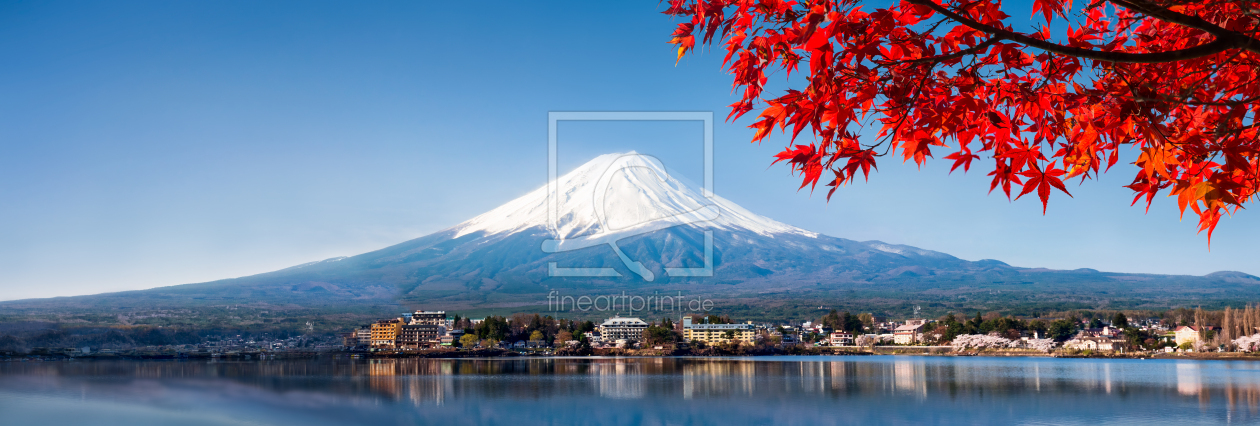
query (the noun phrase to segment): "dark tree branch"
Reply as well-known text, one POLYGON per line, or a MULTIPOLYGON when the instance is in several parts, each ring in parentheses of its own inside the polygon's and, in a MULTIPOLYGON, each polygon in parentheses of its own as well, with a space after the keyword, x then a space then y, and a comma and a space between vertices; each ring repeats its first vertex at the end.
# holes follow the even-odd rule
POLYGON ((1108 62, 1133 63, 1160 63, 1181 61, 1213 55, 1234 48, 1244 48, 1247 44, 1245 40, 1219 37, 1212 42, 1202 45, 1189 48, 1165 52, 1143 53, 1112 52, 1072 47, 1034 38, 1030 36, 981 23, 960 15, 938 4, 933 0, 905 0, 910 3, 926 6, 957 22, 979 31, 1049 52, 1108 62))
POLYGON ((1253 52, 1260 53, 1260 40, 1256 40, 1245 34, 1225 29, 1212 23, 1195 16, 1187 15, 1164 8, 1143 0, 1109 0, 1114 3, 1163 21, 1205 31, 1219 39, 1228 39, 1238 43, 1239 47, 1253 52))

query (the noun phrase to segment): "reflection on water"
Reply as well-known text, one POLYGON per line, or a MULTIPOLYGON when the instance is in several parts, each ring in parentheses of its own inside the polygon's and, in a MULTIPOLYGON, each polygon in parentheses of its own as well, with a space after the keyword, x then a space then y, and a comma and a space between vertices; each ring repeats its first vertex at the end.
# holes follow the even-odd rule
POLYGON ((1200 373, 1198 363, 1190 363, 1178 363, 1176 366, 1177 376, 1177 391, 1183 395, 1200 395, 1202 392, 1202 386, 1200 382, 1201 371, 1200 373))
POLYGON ((1247 362, 1019 359, 919 357, 778 357, 766 358, 562 358, 433 360, 429 359, 319 360, 235 362, 123 361, 27 363, 0 363, 0 424, 66 423, 105 424, 340 424, 409 424, 448 421, 461 424, 574 424, 597 423, 642 424, 843 423, 1030 424, 1141 423, 1216 424, 1260 421, 1260 364, 1247 362))

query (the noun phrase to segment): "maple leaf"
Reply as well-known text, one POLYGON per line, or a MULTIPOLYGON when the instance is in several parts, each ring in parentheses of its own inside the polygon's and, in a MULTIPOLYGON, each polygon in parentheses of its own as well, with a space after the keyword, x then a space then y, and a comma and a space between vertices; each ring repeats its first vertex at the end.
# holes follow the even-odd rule
POLYGON ((1052 186, 1067 194, 1069 197, 1073 197, 1066 189, 1059 177, 1067 173, 1063 170, 1054 168, 1054 164, 1050 163, 1043 172, 1039 167, 1019 173, 1023 176, 1029 178, 1023 185, 1023 190, 1014 198, 1017 200, 1024 195, 1036 190, 1043 205, 1043 215, 1046 213, 1052 186))
POLYGON ((980 158, 969 150, 962 150, 946 156, 945 159, 955 160, 950 170, 950 174, 960 166, 960 165, 964 167, 964 172, 969 171, 972 161, 980 158))
POLYGON ((1260 67, 1260 21, 1252 1, 1176 2, 1175 7, 1148 1, 1107 2, 1073 10, 1071 0, 1033 0, 1033 17, 1042 16, 1048 23, 1026 34, 1002 12, 1000 0, 937 1, 933 0, 814 2, 774 0, 670 0, 666 14, 684 19, 670 37, 680 57, 695 47, 697 30, 704 44, 724 43, 725 61, 740 99, 731 105, 730 121, 762 106, 766 107, 751 126, 755 143, 782 133, 791 143, 806 131, 817 138, 815 144, 789 146, 773 162, 786 162, 812 190, 825 170, 833 172, 827 199, 841 186, 877 167, 875 149, 923 164, 931 157, 931 146, 954 140, 960 149, 943 158, 967 172, 981 155, 994 158, 989 193, 1000 187, 1010 199, 1012 185, 1022 186, 1016 199, 1036 191, 1046 213, 1053 188, 1069 194, 1061 180, 1080 176, 1082 183, 1112 169, 1125 149, 1139 150, 1136 175, 1128 188, 1134 192, 1132 205, 1145 198, 1148 212, 1156 194, 1168 189, 1183 214, 1193 211, 1209 241, 1221 218, 1255 200, 1260 189, 1260 67), (808 73, 778 97, 763 97, 769 75, 781 70, 789 77, 805 61, 808 73), (862 146, 861 131, 875 128, 880 142, 862 146), (869 13, 861 7, 868 2, 878 7, 869 13))
POLYGON ((678 45, 676 62, 680 61, 687 51, 693 48, 696 40, 692 34, 695 28, 695 23, 681 23, 673 34, 669 43, 678 45))
POLYGON ((1063 0, 1034 0, 1033 5, 1033 11, 1034 17, 1038 10, 1042 12, 1047 23, 1052 22, 1054 14, 1063 14, 1064 2, 1063 0))
POLYGON ((776 155, 777 159, 772 164, 782 161, 787 161, 792 165, 793 169, 802 173, 803 177, 803 181, 801 185, 797 190, 802 189, 806 186, 814 187, 821 176, 822 167, 815 161, 818 153, 814 145, 809 145, 796 145, 794 149, 788 148, 776 155))

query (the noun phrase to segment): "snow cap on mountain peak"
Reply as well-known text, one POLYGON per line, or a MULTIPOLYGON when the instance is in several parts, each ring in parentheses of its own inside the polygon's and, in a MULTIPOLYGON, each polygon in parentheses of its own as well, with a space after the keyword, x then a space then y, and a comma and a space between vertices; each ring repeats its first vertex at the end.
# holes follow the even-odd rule
MULTIPOLYGON (((600 155, 556 179, 556 226, 552 231, 558 239, 606 233, 634 235, 671 226, 686 225, 702 228, 749 231, 768 236, 787 233, 817 237, 815 233, 787 225, 753 213, 721 197, 704 198, 702 188, 680 176, 671 175, 662 163, 654 157, 632 151, 600 155)), ((545 185, 523 196, 456 226, 456 237, 482 231, 488 234, 511 233, 538 227, 551 229, 548 202, 549 187, 545 185)))

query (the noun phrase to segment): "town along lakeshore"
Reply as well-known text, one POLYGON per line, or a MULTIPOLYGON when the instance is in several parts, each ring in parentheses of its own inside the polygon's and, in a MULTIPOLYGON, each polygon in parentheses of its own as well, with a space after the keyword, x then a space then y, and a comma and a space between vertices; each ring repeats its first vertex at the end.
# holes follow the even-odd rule
POLYGON ((375 321, 338 334, 327 332, 299 331, 226 333, 221 330, 140 327, 116 328, 59 327, 0 337, 0 361, 72 359, 210 359, 241 360, 309 358, 334 354, 375 358, 464 358, 526 356, 761 356, 784 355, 902 355, 1221 359, 1255 359, 1260 335, 1244 333, 1260 321, 1260 309, 1213 311, 1175 310, 1157 317, 1148 313, 1131 321, 1123 311, 1101 316, 1093 311, 1025 318, 993 313, 966 319, 950 314, 938 319, 914 318, 892 321, 867 313, 855 315, 833 311, 813 321, 740 321, 725 315, 685 315, 675 321, 668 317, 656 320, 616 314, 596 322, 529 314, 472 318, 440 311, 417 311, 375 321), (60 346, 34 346, 52 343, 60 346))
POLYGON ((1074 315, 1046 320, 992 314, 966 319, 951 314, 936 320, 914 318, 897 321, 882 320, 872 315, 833 311, 814 322, 740 322, 721 315, 684 315, 675 321, 667 317, 657 321, 616 314, 600 322, 559 319, 537 314, 516 314, 509 318, 492 316, 474 319, 439 311, 417 311, 365 325, 341 336, 343 349, 376 357, 463 357, 520 355, 553 356, 719 356, 806 355, 917 355, 1137 358, 1173 357, 1178 358, 1251 359, 1260 344, 1260 336, 1242 333, 1248 318, 1260 316, 1260 310, 1225 310, 1219 318, 1225 327, 1203 324, 1211 315, 1200 310, 1193 311, 1194 326, 1176 315, 1130 321, 1122 311, 1104 320, 1095 313, 1083 318, 1074 315))

